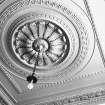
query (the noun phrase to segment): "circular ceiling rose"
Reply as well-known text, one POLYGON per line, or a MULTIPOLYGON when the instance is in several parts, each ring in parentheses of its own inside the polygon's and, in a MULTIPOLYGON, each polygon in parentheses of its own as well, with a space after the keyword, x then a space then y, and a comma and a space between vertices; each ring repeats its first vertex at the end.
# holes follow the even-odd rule
POLYGON ((75 74, 83 69, 89 62, 92 56, 92 55, 94 48, 94 37, 92 29, 92 27, 88 18, 82 9, 75 4, 71 1, 69 1, 70 3, 65 2, 67 1, 63 1, 51 0, 53 1, 47 0, 18 0, 10 4, 4 9, 0 15, 0 61, 5 68, 7 68, 8 71, 21 78, 26 78, 33 70, 35 61, 40 50, 38 62, 36 66, 36 74, 35 74, 39 81, 37 82, 56 82, 70 78, 75 74))
POLYGON ((15 54, 19 60, 28 66, 33 68, 39 52, 39 57, 37 67, 44 69, 45 69, 45 66, 47 70, 48 67, 47 66, 53 66, 58 64, 58 62, 62 62, 62 61, 68 54, 69 49, 70 45, 69 40, 65 32, 57 25, 47 20, 36 20, 38 21, 34 21, 26 23, 24 25, 17 27, 17 28, 14 33, 12 37, 12 47, 14 51, 15 54), (40 48, 41 46, 41 50, 40 52, 40 48))

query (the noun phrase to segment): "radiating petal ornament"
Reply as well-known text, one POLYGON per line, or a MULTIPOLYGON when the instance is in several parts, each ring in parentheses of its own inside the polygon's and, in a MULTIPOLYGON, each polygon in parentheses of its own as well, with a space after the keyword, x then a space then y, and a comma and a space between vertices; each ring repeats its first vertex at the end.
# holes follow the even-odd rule
POLYGON ((67 40, 65 36, 66 35, 64 31, 57 25, 49 21, 48 21, 42 20, 44 21, 38 21, 34 22, 34 21, 30 23, 27 23, 18 28, 16 33, 14 33, 13 39, 14 39, 13 43, 14 49, 14 51, 19 58, 23 63, 26 62, 26 64, 33 65, 35 64, 34 60, 31 60, 34 58, 35 59, 39 51, 40 46, 42 46, 42 50, 39 54, 39 60, 37 66, 45 66, 53 64, 61 60, 62 57, 63 59, 65 54, 62 53, 66 52, 67 49, 69 46, 69 43, 67 43, 67 40), (45 59, 49 58, 50 62, 49 62, 45 59), (37 30, 36 31, 36 32, 33 31, 37 30), (58 32, 60 31, 61 33, 58 32), (63 40, 66 39, 65 41, 63 40), (68 46, 68 47, 64 47, 67 46, 68 46), (32 25, 33 24, 35 25, 32 25))

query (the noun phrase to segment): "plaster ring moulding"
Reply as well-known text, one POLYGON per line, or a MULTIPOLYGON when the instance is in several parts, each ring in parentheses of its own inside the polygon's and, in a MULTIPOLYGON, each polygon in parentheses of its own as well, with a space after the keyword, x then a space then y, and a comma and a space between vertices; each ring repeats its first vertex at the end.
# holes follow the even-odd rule
POLYGON ((37 66, 36 75, 40 81, 48 82, 53 81, 60 81, 60 79, 69 77, 69 78, 84 68, 88 63, 91 58, 94 48, 94 37, 91 25, 89 20, 84 11, 74 3, 70 0, 66 5, 65 1, 59 2, 55 0, 49 1, 51 0, 18 0, 9 5, 0 13, 0 60, 2 64, 8 71, 21 78, 24 78, 32 72, 34 64, 39 48, 41 45, 43 50, 40 54, 37 66))

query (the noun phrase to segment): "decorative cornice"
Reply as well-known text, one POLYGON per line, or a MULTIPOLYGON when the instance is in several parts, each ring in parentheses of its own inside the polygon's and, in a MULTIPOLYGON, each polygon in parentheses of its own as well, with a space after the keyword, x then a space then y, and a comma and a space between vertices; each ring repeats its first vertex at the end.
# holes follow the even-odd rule
MULTIPOLYGON (((17 92, 18 93, 22 93, 22 91, 18 84, 10 73, 1 65, 0 64, 0 69, 6 76, 9 81, 10 81, 17 92)), ((1 77, 1 79, 2 79, 2 78, 1 77)))
POLYGON ((10 81, 13 85, 14 87, 18 92, 18 93, 22 93, 22 90, 19 85, 15 80, 11 74, 2 67, 2 69, 5 74, 10 81))
MULTIPOLYGON (((62 82, 52 83, 46 83, 45 86, 42 82, 42 84, 40 83, 35 85, 35 89, 41 89, 39 88, 44 89, 45 89, 53 87, 57 87, 63 85, 69 84, 69 83, 78 81, 79 80, 85 80, 90 78, 94 78, 103 77, 104 74, 105 76, 105 71, 104 70, 102 71, 96 72, 91 74, 87 74, 80 76, 75 77, 75 76, 65 81, 66 80, 60 81, 62 82)), ((23 93, 26 93, 30 90, 25 89, 27 90, 23 90, 23 93)))
POLYGON ((16 102, 16 100, 14 96, 14 94, 16 94, 20 93, 20 91, 13 82, 15 81, 10 79, 13 79, 9 77, 9 73, 7 77, 6 70, 4 73, 3 69, 5 68, 1 67, 1 64, 0 67, 0 90, 1 88, 0 93, 1 91, 2 90, 7 96, 8 97, 14 102, 16 102))
POLYGON ((7 91, 6 87, 4 87, 4 86, 0 81, 0 96, 3 96, 1 97, 6 96, 3 98, 9 101, 10 100, 12 104, 13 102, 13 104, 17 102, 17 100, 13 97, 15 96, 12 96, 8 90, 7 91))
POLYGON ((99 91, 91 93, 81 95, 75 96, 68 98, 63 99, 50 102, 43 103, 37 104, 34 105, 64 105, 68 104, 73 105, 82 105, 87 104, 85 105, 89 104, 93 104, 98 103, 105 102, 105 90, 100 90, 102 91, 99 91))
POLYGON ((0 104, 3 105, 10 105, 3 99, 0 95, 0 104))
POLYGON ((0 0, 0 4, 1 4, 6 0, 0 0))
POLYGON ((12 97, 11 96, 0 82, 0 102, 1 104, 0 105, 15 105, 17 101, 12 97))

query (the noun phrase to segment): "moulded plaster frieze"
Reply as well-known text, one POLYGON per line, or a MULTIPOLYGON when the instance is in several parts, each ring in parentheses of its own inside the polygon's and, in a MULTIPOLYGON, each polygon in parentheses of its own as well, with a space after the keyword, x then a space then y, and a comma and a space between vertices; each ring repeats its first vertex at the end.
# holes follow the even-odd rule
POLYGON ((17 84, 14 80, 13 77, 11 81, 10 74, 7 72, 6 72, 5 68, 2 66, 0 66, 0 83, 2 87, 6 87, 5 88, 12 97, 14 97, 14 94, 19 94, 20 92, 20 90, 17 84), (5 69, 5 73, 4 71, 5 69))
POLYGON ((0 0, 0 6, 4 1, 6 0, 0 0))
POLYGON ((3 105, 10 105, 3 99, 0 95, 0 104, 3 105))
POLYGON ((105 90, 100 90, 102 91, 99 91, 91 93, 81 95, 77 96, 75 96, 68 98, 63 99, 50 102, 43 103, 37 104, 34 105, 67 105, 65 104, 70 105, 85 105, 83 104, 88 105, 89 105, 101 103, 105 102, 105 90))
POLYGON ((6 105, 4 104, 11 105, 15 105, 16 104, 16 100, 8 93, 7 89, 5 89, 3 85, 0 83, 0 105, 6 105))
POLYGON ((14 80, 16 79, 12 76, 13 75, 9 73, 5 68, 1 67, 1 69, 5 74, 11 83, 12 83, 14 87, 14 89, 15 87, 18 92, 18 94, 23 92, 22 91, 18 83, 16 83, 18 82, 14 80))

